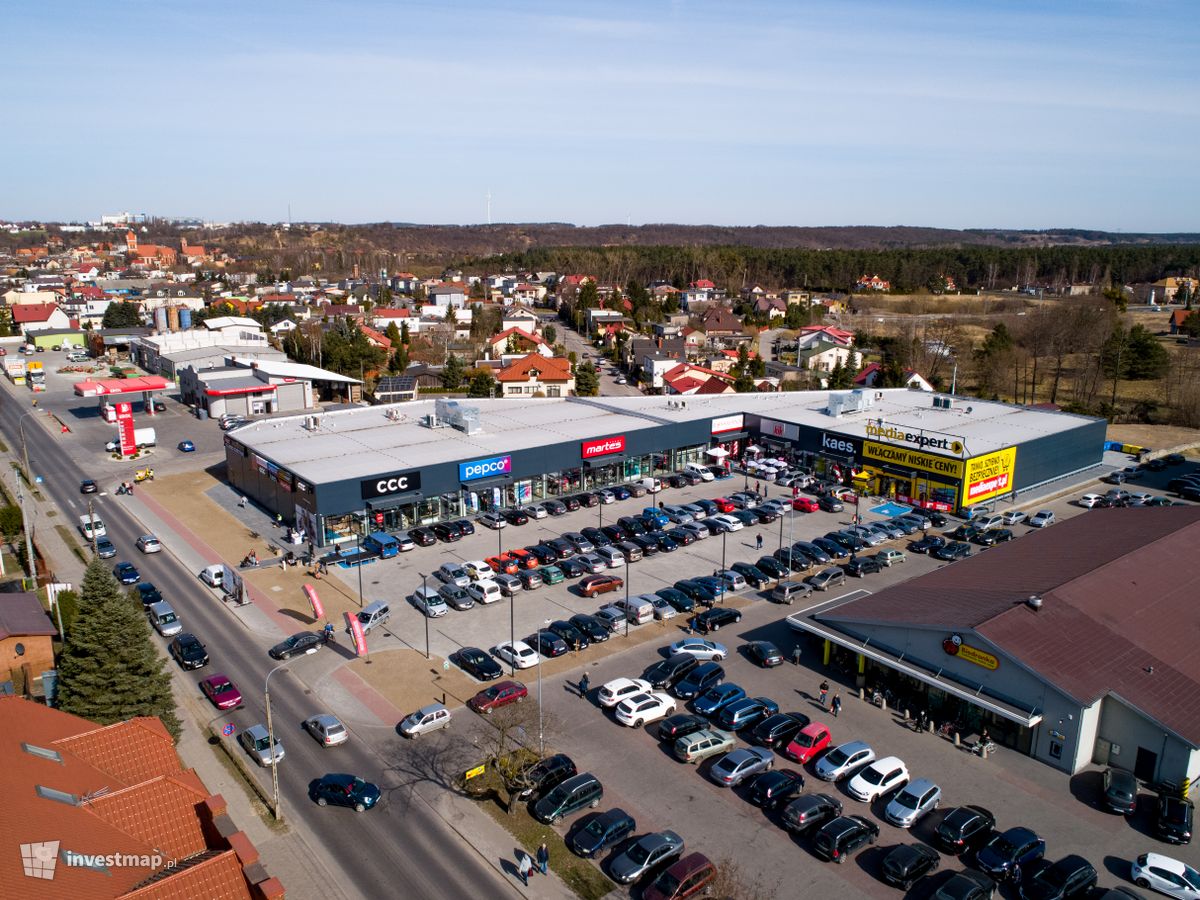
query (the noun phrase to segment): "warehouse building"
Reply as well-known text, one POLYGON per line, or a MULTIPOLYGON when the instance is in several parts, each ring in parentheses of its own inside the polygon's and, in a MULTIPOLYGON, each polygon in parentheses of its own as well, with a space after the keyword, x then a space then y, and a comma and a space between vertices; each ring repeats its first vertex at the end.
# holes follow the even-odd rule
POLYGON ((770 450, 846 483, 867 473, 880 494, 927 507, 954 510, 1002 498, 1101 463, 1105 422, 1086 417, 900 390, 721 395, 698 397, 540 398, 472 401, 470 406, 450 401, 423 401, 282 418, 250 424, 225 437, 228 479, 240 492, 303 529, 318 546, 349 539, 362 530, 405 528, 681 470, 687 464, 719 463, 770 450))
POLYGON ((1200 654, 1195 637, 1200 627, 1200 567, 1192 562, 1200 534, 1200 507, 1097 509, 874 594, 859 590, 788 618, 791 629, 822 643, 824 662, 865 688, 889 692, 898 707, 924 711, 970 740, 986 731, 994 742, 1072 773, 1092 764, 1125 768, 1147 783, 1166 781, 1185 786, 1200 776, 1200 654))

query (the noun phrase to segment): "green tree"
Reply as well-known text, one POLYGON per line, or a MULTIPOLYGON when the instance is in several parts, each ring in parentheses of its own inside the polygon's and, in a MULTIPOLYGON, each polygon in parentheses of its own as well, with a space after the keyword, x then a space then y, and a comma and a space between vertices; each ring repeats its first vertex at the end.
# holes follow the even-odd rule
POLYGON ((576 390, 576 396, 598 396, 600 384, 599 376, 594 365, 589 361, 577 367, 575 372, 576 390))
POLYGON ((390 322, 385 330, 385 335, 391 343, 393 349, 399 347, 403 340, 402 333, 394 321, 390 322))
POLYGON ((378 305, 381 307, 387 307, 391 305, 393 297, 390 287, 386 284, 381 284, 378 293, 378 305))
POLYGON ((449 391, 457 391, 462 385, 465 375, 465 367, 462 360, 456 355, 451 354, 447 360, 440 377, 443 387, 449 391))
POLYGON ((747 370, 739 374, 736 378, 733 385, 736 392, 741 393, 755 392, 756 388, 755 382, 752 374, 747 370))
POLYGON ((452 304, 447 309, 445 319, 446 324, 453 326, 457 323, 457 310, 452 304))
POLYGON ((1184 319, 1180 328, 1183 333, 1193 338, 1200 337, 1200 312, 1193 312, 1184 319))
POLYGON ((552 325, 547 325, 542 329, 543 333, 543 339, 548 343, 552 345, 557 342, 557 329, 552 325))
POLYGON ((472 398, 490 398, 494 396, 495 381, 490 371, 483 369, 477 369, 471 377, 468 389, 468 396, 472 398))
POLYGON ((0 337, 5 337, 12 336, 13 332, 11 314, 7 307, 0 307, 0 337))
POLYGON ((138 327, 142 325, 141 310, 137 303, 122 302, 110 303, 105 312, 102 322, 102 328, 119 328, 138 327))
POLYGON ((23 520, 20 508, 15 505, 7 505, 0 508, 0 534, 9 543, 23 532, 23 520))
MULTIPOLYGON (((61 619, 63 631, 63 638, 69 632, 79 612, 79 597, 73 590, 60 590, 56 599, 58 607, 58 615, 61 619)), ((55 622, 57 626, 57 616, 55 622)))
POLYGON ((158 656, 151 641, 145 616, 140 607, 123 594, 116 580, 102 561, 94 560, 88 567, 83 580, 79 613, 66 636, 58 667, 59 674, 58 705, 63 710, 106 725, 137 716, 156 716, 177 740, 182 727, 176 715, 169 674, 164 669, 166 661, 158 656))
POLYGON ((580 310, 584 310, 599 307, 599 295, 597 286, 594 281, 589 280, 582 285, 579 290, 576 299, 576 308, 580 310))
POLYGON ((400 342, 407 347, 411 342, 410 330, 407 322, 402 322, 400 330, 400 342))
POLYGON ((1102 348, 1103 371, 1107 377, 1119 380, 1153 380, 1164 377, 1170 365, 1170 355, 1153 334, 1141 325, 1135 325, 1127 331, 1118 324, 1102 348))

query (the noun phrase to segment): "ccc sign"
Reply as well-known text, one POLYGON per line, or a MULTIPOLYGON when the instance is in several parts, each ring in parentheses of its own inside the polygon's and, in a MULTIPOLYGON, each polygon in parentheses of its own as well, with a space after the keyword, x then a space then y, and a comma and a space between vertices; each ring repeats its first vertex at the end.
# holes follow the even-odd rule
POLYGON ((362 499, 369 499, 411 492, 420 489, 421 483, 420 470, 410 470, 394 473, 381 477, 360 481, 362 499))

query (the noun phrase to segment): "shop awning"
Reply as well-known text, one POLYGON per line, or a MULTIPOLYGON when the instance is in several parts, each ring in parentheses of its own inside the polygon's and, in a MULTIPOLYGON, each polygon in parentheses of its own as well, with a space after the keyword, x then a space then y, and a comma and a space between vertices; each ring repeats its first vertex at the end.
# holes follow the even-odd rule
MULTIPOLYGON (((815 620, 810 612, 788 616, 786 622, 793 631, 813 634, 913 678, 1024 727, 1032 728, 1043 720, 1041 712, 1027 710, 986 695, 982 685, 974 689, 965 684, 942 677, 940 670, 932 670, 914 661, 907 661, 883 649, 869 646, 869 642, 864 642, 844 634, 815 620)), ((825 608, 831 604, 820 604, 825 608)))
POLYGON ((749 437, 749 432, 745 431, 737 431, 733 432, 723 433, 713 436, 714 438, 722 443, 726 443, 732 441, 745 439, 749 437))
POLYGON ((496 477, 470 482, 462 482, 461 487, 465 490, 477 493, 483 491, 487 491, 499 487, 505 487, 513 484, 515 479, 508 477, 496 477))
POLYGON ((624 464, 628 458, 623 455, 607 456, 597 459, 583 461, 584 466, 588 468, 600 468, 608 465, 619 464, 624 464))
POLYGON ((420 501, 422 497, 421 491, 413 491, 381 498, 366 500, 366 508, 371 511, 380 511, 390 509, 420 501))
POLYGON ((711 448, 706 451, 707 455, 717 459, 723 458, 729 455, 729 452, 719 447, 711 448))

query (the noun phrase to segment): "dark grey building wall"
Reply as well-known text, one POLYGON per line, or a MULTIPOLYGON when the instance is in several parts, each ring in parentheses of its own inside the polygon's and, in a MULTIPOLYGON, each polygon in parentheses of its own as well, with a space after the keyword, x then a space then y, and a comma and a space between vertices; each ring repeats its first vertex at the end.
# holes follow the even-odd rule
POLYGON ((1020 444, 1017 451, 1015 481, 1016 490, 1039 484, 1067 473, 1096 465, 1102 461, 1107 424, 1105 420, 1090 420, 1080 417, 1080 427, 1055 434, 1033 439, 1020 444))

